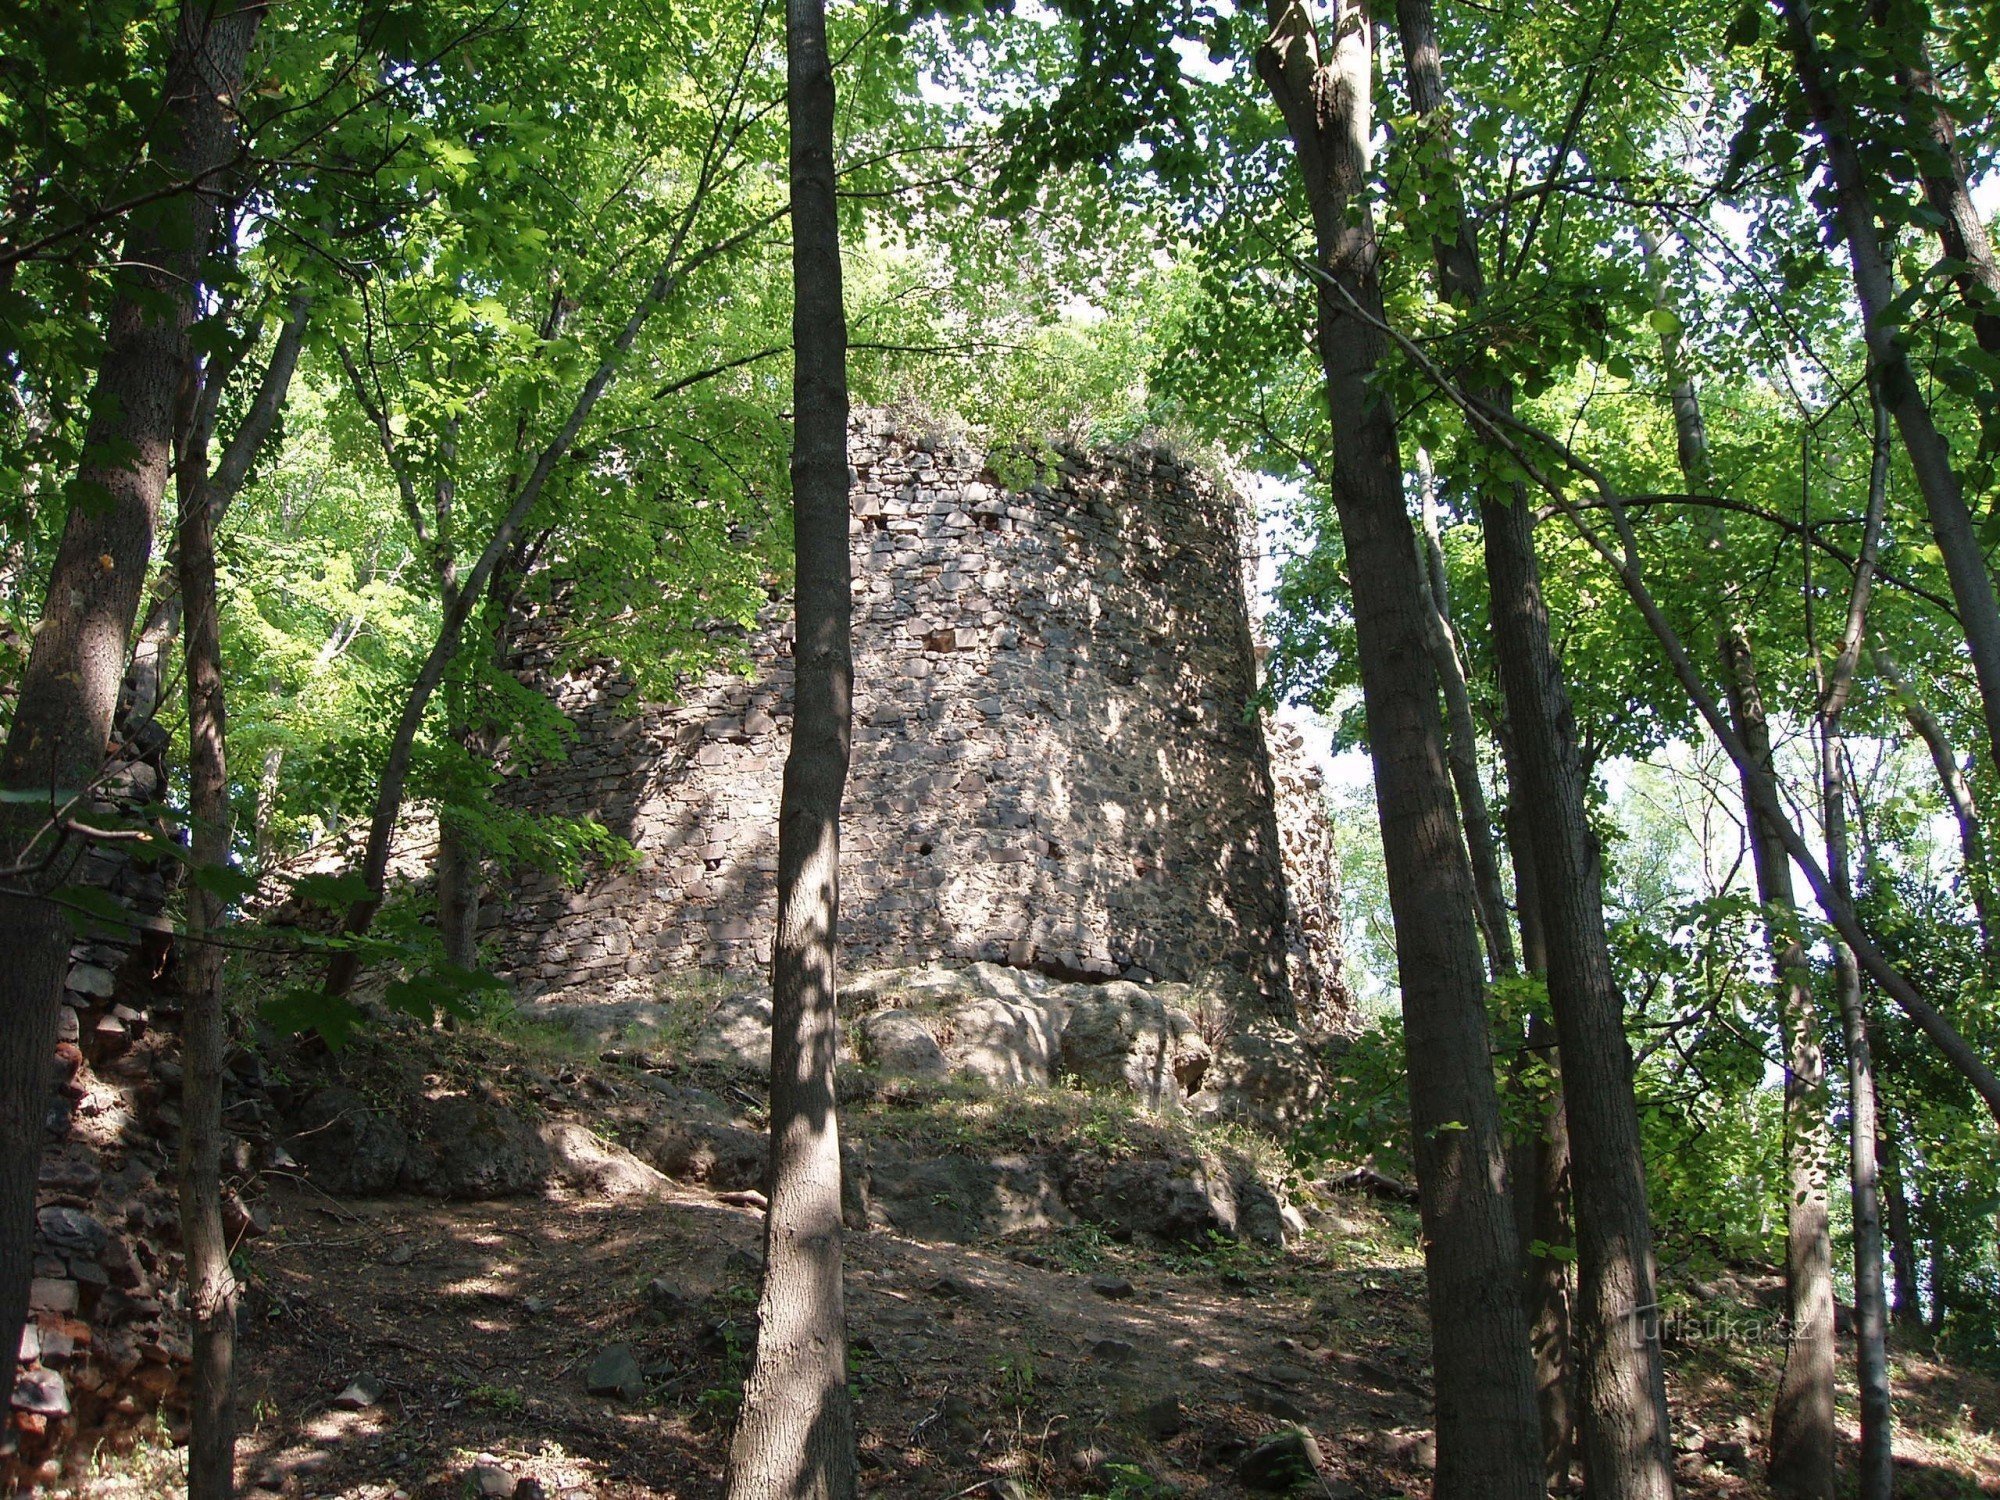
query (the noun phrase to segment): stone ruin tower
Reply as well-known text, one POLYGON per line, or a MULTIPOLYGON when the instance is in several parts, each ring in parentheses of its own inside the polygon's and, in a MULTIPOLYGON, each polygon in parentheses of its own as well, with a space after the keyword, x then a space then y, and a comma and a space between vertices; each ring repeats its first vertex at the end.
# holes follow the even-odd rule
MULTIPOLYGON (((1320 1026, 1345 1019, 1332 852, 1318 785, 1292 738, 1255 715, 1256 657, 1244 586, 1250 515, 1238 495, 1159 448, 1047 455, 1038 481, 1013 490, 964 446, 865 415, 853 431, 854 750, 843 821, 841 937, 850 972, 947 960, 997 962, 1063 977, 1220 982, 1263 1012, 1320 1026)), ((598 817, 641 851, 637 868, 603 873, 577 889, 533 875, 487 901, 481 919, 521 997, 646 986, 664 972, 702 967, 749 971, 768 963, 775 917, 776 823, 793 685, 788 609, 771 608, 750 637, 751 676, 719 673, 688 683, 678 703, 641 703, 614 661, 592 661, 556 677, 558 620, 527 619, 517 632, 517 673, 547 689, 578 732, 568 759, 518 772, 508 794, 523 808, 598 817)))

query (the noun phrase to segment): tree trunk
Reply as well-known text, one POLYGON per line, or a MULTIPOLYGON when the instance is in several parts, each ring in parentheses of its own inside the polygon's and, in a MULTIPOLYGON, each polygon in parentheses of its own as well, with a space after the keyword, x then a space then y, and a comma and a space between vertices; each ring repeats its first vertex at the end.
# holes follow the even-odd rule
POLYGON ((781 795, 777 931, 773 961, 770 1199, 756 1352, 730 1451, 729 1500, 850 1500, 857 1492, 857 1456, 845 1356, 840 1151, 834 1097, 839 817, 851 750, 852 690, 846 347, 834 156, 835 98, 823 0, 787 0, 787 37, 794 292, 794 442, 792 460, 797 616, 793 728, 781 795))
POLYGON ((1518 973, 1508 918, 1493 822, 1478 768, 1476 728, 1463 663, 1452 622, 1441 544, 1438 534, 1434 488, 1427 454, 1419 454, 1424 557, 1419 576, 1425 580, 1432 654, 1442 688, 1446 711, 1446 745, 1474 882, 1475 906, 1492 978, 1510 977, 1518 973))
POLYGON ((192 482, 183 485, 178 542, 179 591, 185 607, 185 671, 189 725, 190 862, 197 876, 187 884, 187 928, 180 959, 183 1012, 182 1139, 179 1192, 194 1354, 188 1470, 189 1500, 231 1500, 234 1475, 233 1366, 237 1295, 220 1208, 221 1111, 226 1029, 221 982, 224 950, 211 940, 223 921, 222 901, 197 878, 205 870, 222 870, 230 861, 230 815, 213 518, 206 487, 207 433, 198 431, 186 446, 192 482))
POLYGON ((1867 345, 1881 392, 1900 433, 1927 510, 1966 636, 1996 766, 2000 766, 2000 605, 1946 439, 1932 417, 1889 314, 1895 288, 1877 225, 1879 217, 1869 178, 1855 145, 1851 114, 1828 73, 1818 42, 1810 0, 1777 0, 1806 102, 1826 152, 1827 167, 1836 194, 1835 229, 1847 245, 1867 345))
POLYGON ((1753 777, 1775 786, 1767 719, 1748 638, 1741 629, 1732 629, 1722 640, 1731 717, 1753 764, 1744 773, 1746 816, 1758 891, 1776 973, 1778 1019, 1786 1058, 1784 1097, 1785 1143, 1788 1175, 1786 1285, 1789 1329, 1786 1356, 1771 1424, 1769 1475, 1774 1492, 1804 1500, 1832 1500, 1834 1479, 1834 1337, 1828 1202, 1827 1095, 1816 1008, 1792 880, 1790 859, 1765 818, 1753 777))
MULTIPOLYGON (((1673 1456, 1658 1328, 1652 1236, 1630 1053, 1623 1030, 1624 1004, 1611 964, 1573 712, 1551 638, 1533 539, 1534 514, 1523 486, 1506 495, 1487 485, 1480 495, 1494 642, 1507 709, 1514 797, 1533 811, 1528 830, 1546 948, 1548 988, 1560 1050, 1576 1236, 1578 1393, 1583 1467, 1594 1493, 1617 1500, 1657 1500, 1673 1491, 1673 1456)), ((1429 0, 1402 0, 1397 9, 1413 105, 1420 117, 1433 117, 1446 103, 1441 59, 1429 0)), ((1475 308, 1484 298, 1484 279, 1471 223, 1454 193, 1436 249, 1441 293, 1448 299, 1475 308)), ((1504 387, 1481 393, 1487 405, 1511 412, 1514 392, 1504 387)))
MULTIPOLYGON (((1331 485, 1347 553, 1406 1028, 1413 1135, 1424 1237, 1437 1399, 1438 1493, 1460 1500, 1529 1500, 1542 1494, 1540 1446, 1511 1208, 1503 1191, 1505 1171, 1470 870, 1459 833, 1438 710, 1438 690, 1416 539, 1405 504, 1396 417, 1388 396, 1372 381, 1385 345, 1371 325, 1346 313, 1324 282, 1318 286, 1317 334, 1335 443, 1331 485)), ((1314 222, 1319 272, 1379 318, 1382 306, 1372 219, 1366 200, 1374 28, 1364 9, 1346 0, 1321 33, 1296 0, 1268 0, 1269 29, 1257 66, 1289 129, 1314 222)))
MULTIPOLYGON (((65 803, 84 793, 101 769, 167 480, 202 258, 210 244, 216 208, 208 192, 184 189, 133 212, 109 311, 82 461, 0 767, 0 788, 11 793, 52 792, 51 802, 13 802, 0 807, 0 862, 47 861, 0 900, 0 1091, 0 1137, 11 1144, 0 1156, 0 1347, 14 1349, 24 1320, 32 1265, 34 1198, 60 997, 72 939, 68 916, 41 896, 66 882, 76 845, 59 824, 65 803)), ((186 2, 180 12, 150 159, 161 182, 212 182, 235 154, 235 102, 262 7, 186 2)))
POLYGON ((478 923, 480 904, 481 858, 477 845, 454 818, 441 813, 435 864, 436 875, 437 931, 446 962, 463 970, 477 967, 478 923))
POLYGON ((269 871, 276 853, 276 832, 272 821, 277 804, 285 752, 282 743, 274 743, 266 748, 261 765, 254 816, 253 845, 257 870, 261 874, 269 871))
POLYGON ((1892 1321, 1896 1327, 1912 1331, 1922 1328, 1923 1314, 1917 1267, 1918 1257, 1893 1123, 1885 1110, 1878 1115, 1877 1143, 1881 1165, 1881 1181, 1893 1288, 1892 1321))
POLYGON ((1578 1381, 1583 1468, 1594 1495, 1655 1498, 1673 1493, 1672 1449, 1658 1332, 1652 1238, 1630 1052, 1623 1030, 1623 1001, 1611 965, 1572 712, 1552 645, 1533 541, 1533 511, 1524 493, 1508 502, 1489 490, 1481 504, 1494 631, 1516 764, 1522 777, 1514 792, 1533 812, 1529 830, 1548 954, 1548 984, 1560 1049, 1576 1225, 1578 1381))
MULTIPOLYGON (((1551 1491, 1566 1491, 1575 1459, 1576 1437, 1575 1375, 1569 1260, 1559 1252, 1573 1247, 1571 1171, 1568 1129, 1559 1080, 1542 1107, 1539 1126, 1516 1158, 1515 1210, 1522 1229, 1526 1308, 1543 1447, 1545 1477, 1551 1491)), ((1515 872, 1523 961, 1529 974, 1547 975, 1547 949, 1527 811, 1517 800, 1509 805, 1505 824, 1515 872)), ((1558 1038, 1550 1024, 1537 1015, 1529 1023, 1526 1045, 1553 1067, 1558 1062, 1558 1038)), ((1509 786, 1517 784, 1508 751, 1509 786)))
MULTIPOLYGON (((252 465, 275 427, 289 394, 311 310, 311 299, 302 292, 294 292, 251 402, 212 474, 206 471, 207 449, 201 451, 202 472, 194 478, 210 511, 210 537, 220 532, 226 512, 247 478, 252 465)), ((178 577, 176 540, 154 582, 151 597, 125 673, 119 723, 124 734, 153 718, 160 705, 164 670, 182 623, 183 598, 178 577)), ((195 423, 208 435, 229 373, 212 366, 204 372, 195 423)))
MULTIPOLYGON (((1859 1500, 1890 1500, 1893 1486, 1893 1419, 1886 1344, 1887 1319, 1883 1277, 1883 1237, 1876 1144, 1876 1094, 1861 972, 1852 949, 1837 937, 1833 941, 1836 991, 1848 1061, 1851 1215, 1853 1226, 1855 1335, 1861 1430, 1859 1500)), ((1850 695, 1865 636, 1865 620, 1887 497, 1890 435, 1888 414, 1878 398, 1873 404, 1875 431, 1867 515, 1841 645, 1819 696, 1822 813, 1830 881, 1845 900, 1853 898, 1846 817, 1848 793, 1841 718, 1850 695)), ((1812 580, 1807 572, 1808 622, 1812 580)))

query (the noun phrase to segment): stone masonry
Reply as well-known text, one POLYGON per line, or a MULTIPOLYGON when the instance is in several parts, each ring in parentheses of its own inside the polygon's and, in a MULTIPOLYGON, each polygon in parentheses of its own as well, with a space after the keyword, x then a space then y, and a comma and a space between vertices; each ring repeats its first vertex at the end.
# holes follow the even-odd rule
MULTIPOLYGON (((1250 708, 1257 670, 1243 582, 1247 509, 1239 497, 1160 449, 1048 454, 1036 481, 1013 491, 964 447, 864 416, 854 434, 855 736, 843 823, 842 942, 856 971, 942 959, 995 961, 1064 977, 1231 981, 1270 1013, 1323 1024, 1345 1018, 1332 876, 1318 782, 1293 754, 1275 784, 1265 728, 1250 708)), ((679 703, 642 703, 614 661, 564 662, 555 611, 519 623, 516 671, 549 691, 578 734, 562 762, 515 769, 509 795, 524 808, 600 819, 641 851, 636 868, 604 871, 577 890, 535 875, 488 894, 481 921, 523 998, 586 986, 628 988, 684 967, 748 970, 768 963, 775 906, 777 807, 791 711, 790 611, 774 604, 748 641, 749 676, 718 672, 688 684, 679 703)))

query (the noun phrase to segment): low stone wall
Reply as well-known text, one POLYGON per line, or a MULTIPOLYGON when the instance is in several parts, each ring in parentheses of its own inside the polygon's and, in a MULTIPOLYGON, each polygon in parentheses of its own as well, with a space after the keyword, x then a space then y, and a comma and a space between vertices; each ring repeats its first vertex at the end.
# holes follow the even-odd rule
MULTIPOLYGON (((1240 498, 1161 449, 1055 457, 1038 482, 1010 491, 971 451, 866 418, 854 434, 855 746, 843 821, 842 945, 854 969, 984 959, 1072 978, 1233 979, 1255 1008, 1289 1017, 1296 995, 1312 1021, 1339 1021, 1346 1013, 1318 783, 1296 770, 1274 782, 1264 728, 1251 708, 1257 672, 1243 585, 1246 510, 1240 498)), ((793 692, 789 608, 772 607, 748 641, 749 677, 718 673, 688 684, 679 703, 641 703, 614 661, 564 667, 558 611, 519 623, 517 673, 548 690, 578 731, 567 760, 519 769, 506 795, 526 809, 599 818, 642 851, 637 869, 604 873, 576 891, 536 877, 490 894, 481 917, 506 973, 526 995, 610 986, 696 965, 748 971, 768 962, 774 913, 777 809, 793 692)))

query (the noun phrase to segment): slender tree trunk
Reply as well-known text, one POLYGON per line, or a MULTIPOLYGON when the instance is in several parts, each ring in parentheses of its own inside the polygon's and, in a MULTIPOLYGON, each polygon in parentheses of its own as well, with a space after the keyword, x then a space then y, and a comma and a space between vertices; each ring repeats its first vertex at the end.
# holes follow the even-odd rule
POLYGON ((1892 1320, 1896 1327, 1913 1332, 1923 1326, 1923 1311, 1917 1271, 1918 1257, 1893 1123, 1886 1111, 1879 1113, 1877 1141, 1893 1289, 1892 1320))
MULTIPOLYGON (((1513 795, 1535 811, 1529 829, 1547 951, 1549 992, 1560 1048, 1576 1232, 1578 1389, 1583 1468, 1594 1493, 1619 1500, 1656 1500, 1673 1492, 1673 1455, 1659 1338, 1652 1235, 1630 1052, 1623 1030, 1624 1003, 1611 965, 1573 712, 1551 638, 1533 539, 1534 517, 1524 486, 1507 495, 1489 486, 1480 495, 1495 648, 1500 664, 1514 768, 1513 795)), ((1413 105, 1421 117, 1432 117, 1446 102, 1441 59, 1429 0, 1400 0, 1398 15, 1413 105)), ((1449 222, 1436 247, 1441 291, 1450 300, 1476 308, 1484 298, 1484 279, 1471 224, 1454 193, 1449 222)), ((1481 393, 1488 406, 1511 412, 1514 392, 1501 388, 1481 393)))
MULTIPOLYGON (((188 1469, 189 1500, 230 1500, 234 1487, 233 1367, 237 1296, 220 1209, 221 1108, 226 1029, 221 983, 224 951, 211 940, 223 921, 222 901, 197 878, 188 882, 187 930, 180 961, 183 1008, 183 1124, 179 1192, 193 1347, 193 1382, 188 1469)), ((226 728, 213 529, 206 479, 207 433, 198 431, 187 445, 178 540, 179 587, 186 611, 184 652, 189 731, 190 859, 196 873, 226 868, 230 850, 230 812, 226 765, 226 728)))
POLYGON ((1524 493, 1509 503, 1491 492, 1481 498, 1494 629, 1520 781, 1514 791, 1535 811, 1529 828, 1549 958, 1548 983, 1560 1046, 1576 1222, 1578 1381, 1583 1468, 1595 1495, 1655 1498, 1673 1493, 1672 1450, 1658 1333, 1651 1229, 1631 1060, 1623 1029, 1623 1000, 1611 968, 1572 713, 1550 637, 1533 540, 1533 513, 1524 493))
POLYGON ((1419 577, 1425 580, 1432 654, 1444 696, 1447 756, 1459 804, 1475 891, 1475 909, 1493 978, 1513 976, 1519 971, 1512 941, 1492 819, 1478 767, 1477 734, 1462 658, 1453 626, 1428 455, 1419 453, 1419 481, 1421 485, 1424 559, 1419 577))
POLYGON ((481 857, 476 844, 454 818, 441 814, 435 866, 436 874, 437 929, 446 962, 469 971, 477 966, 477 936, 480 905, 481 857))
MULTIPOLYGON (((0 1124, 0 1277, 0 1347, 14 1349, 24 1320, 31 1274, 35 1191, 59 1005, 72 936, 66 913, 40 896, 66 882, 76 849, 59 822, 68 800, 82 795, 100 772, 170 467, 177 403, 187 369, 195 290, 216 215, 209 189, 177 192, 133 213, 114 287, 82 461, 0 766, 0 790, 51 793, 50 800, 0 805, 0 862, 46 861, 40 872, 0 893, 0 1124)), ((235 105, 262 8, 187 0, 180 10, 151 157, 162 181, 213 183, 235 154, 235 105)))
MULTIPOLYGON (((311 299, 302 292, 294 292, 249 406, 212 472, 196 478, 210 511, 210 535, 219 533, 228 509, 273 430, 288 398, 311 310, 311 299)), ((164 670, 182 623, 183 599, 178 576, 176 540, 158 572, 125 675, 119 722, 126 733, 152 718, 160 706, 164 670)), ((212 367, 204 373, 197 401, 196 426, 210 433, 229 370, 212 367)))
MULTIPOLYGON (((1853 1223, 1855 1334, 1861 1429, 1860 1500, 1890 1500, 1893 1484, 1893 1418, 1886 1345, 1887 1321, 1883 1276, 1883 1237, 1876 1144, 1876 1093, 1861 971, 1852 949, 1837 937, 1833 940, 1836 991, 1847 1054, 1849 1093, 1851 1218, 1853 1223)), ((1822 811, 1830 881, 1844 899, 1853 899, 1846 816, 1848 796, 1842 738, 1842 716, 1852 688, 1865 636, 1865 619, 1887 497, 1891 437, 1887 411, 1878 398, 1873 404, 1875 432, 1866 523, 1840 648, 1819 696, 1822 811)))
POLYGON ((840 1150, 834 1097, 839 819, 851 748, 852 685, 846 343, 834 160, 835 95, 822 0, 787 0, 787 38, 794 289, 794 443, 792 460, 797 612, 794 721, 780 800, 778 929, 773 960, 770 1199, 757 1348, 730 1454, 729 1500, 848 1500, 857 1493, 857 1460, 845 1355, 840 1150))
POLYGON ((1735 628, 1723 638, 1731 716, 1754 765, 1745 774, 1746 816, 1759 896, 1776 973, 1778 1019, 1786 1058, 1784 1109, 1788 1179, 1786 1280, 1789 1338, 1771 1428, 1769 1473, 1774 1492, 1807 1500, 1831 1500, 1835 1443, 1833 1321, 1827 1173, 1827 1098, 1817 1016, 1788 855, 1768 827, 1752 777, 1775 784, 1768 725, 1747 634, 1735 628))
POLYGON ((253 845, 258 872, 269 871, 276 852, 276 835, 272 820, 277 804, 285 752, 282 744, 274 743, 266 748, 260 769, 253 835, 253 845))
MULTIPOLYGON (((1560 1252, 1573 1248, 1572 1191, 1568 1126, 1558 1077, 1541 1110, 1538 1127, 1517 1157, 1516 1216, 1522 1227, 1525 1298, 1547 1484, 1555 1493, 1567 1490, 1576 1450, 1575 1367, 1568 1258, 1560 1252)), ((1530 974, 1547 974, 1547 952, 1532 844, 1527 832, 1528 811, 1516 801, 1509 806, 1506 825, 1514 866, 1524 965, 1530 974)), ((1552 1025, 1537 1014, 1530 1020, 1525 1041, 1532 1052, 1553 1069, 1558 1063, 1558 1038, 1552 1025)))
POLYGON ((1878 228, 1879 215, 1869 177, 1856 148, 1852 115, 1820 51, 1810 0, 1777 0, 1805 100, 1823 144, 1835 198, 1834 228, 1847 245, 1867 345, 1883 398, 1895 420, 1925 504, 1967 640, 1989 736, 1989 750, 2000 767, 2000 605, 1948 445, 1925 402, 1890 315, 1894 292, 1890 266, 1878 228))
MULTIPOLYGON (((1318 286, 1318 341, 1334 438, 1332 489, 1347 552, 1406 1027, 1413 1134, 1424 1237, 1437 1397, 1438 1493, 1459 1500, 1531 1500, 1542 1493, 1539 1431, 1519 1288, 1519 1265, 1491 1061, 1471 874, 1459 833, 1438 710, 1438 688, 1416 540, 1405 503, 1394 405, 1372 378, 1384 351, 1382 336, 1318 286)), ((1344 0, 1321 33, 1301 0, 1268 0, 1268 32, 1256 64, 1288 127, 1313 216, 1320 272, 1379 318, 1382 305, 1372 218, 1366 202, 1374 25, 1363 8, 1344 0)))

